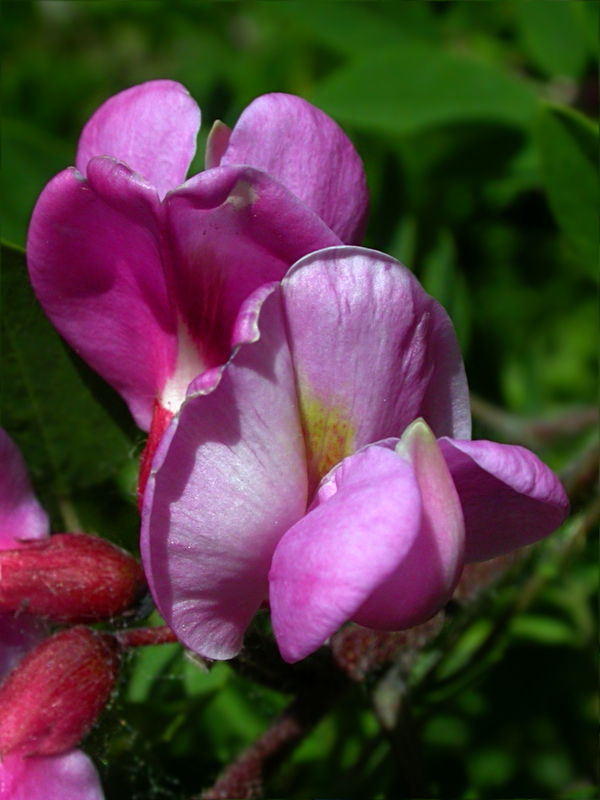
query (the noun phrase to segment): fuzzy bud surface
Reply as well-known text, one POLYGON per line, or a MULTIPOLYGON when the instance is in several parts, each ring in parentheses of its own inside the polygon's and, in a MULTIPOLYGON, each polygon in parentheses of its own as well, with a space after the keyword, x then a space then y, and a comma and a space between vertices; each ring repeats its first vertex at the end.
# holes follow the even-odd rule
POLYGON ((111 619, 122 614, 138 602, 147 590, 142 566, 134 557, 104 539, 86 534, 64 533, 54 535, 44 540, 20 545, 18 549, 0 551, 0 611, 16 612, 26 610, 32 614, 64 623, 88 623, 111 619))
POLYGON ((81 625, 58 633, 44 641, 26 656, 0 687, 0 758, 10 755, 31 756, 50 756, 65 753, 74 748, 91 728, 109 700, 116 680, 119 663, 118 647, 112 637, 94 632, 81 625))

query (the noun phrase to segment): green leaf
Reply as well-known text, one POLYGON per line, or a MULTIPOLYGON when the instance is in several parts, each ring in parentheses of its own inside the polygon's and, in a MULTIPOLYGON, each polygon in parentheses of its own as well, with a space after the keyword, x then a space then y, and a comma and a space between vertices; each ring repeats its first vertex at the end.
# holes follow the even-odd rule
POLYGON ((585 402, 594 403, 597 396, 598 375, 597 370, 597 343, 598 313, 596 297, 591 297, 586 301, 574 302, 572 306, 538 321, 523 325, 515 314, 515 329, 523 343, 519 350, 510 350, 507 354, 501 372, 501 379, 507 403, 511 409, 523 414, 531 414, 545 406, 558 406, 585 402))
POLYGON ((588 45, 592 54, 597 58, 600 50, 600 44, 598 36, 598 31, 600 24, 600 3, 596 0, 592 1, 586 0, 583 2, 573 3, 579 13, 587 37, 588 45))
POLYGON ((469 290, 465 277, 456 265, 456 250, 452 234, 446 230, 441 231, 435 246, 424 259, 421 277, 421 282, 425 290, 439 301, 447 311, 454 325, 463 355, 467 352, 469 342, 471 322, 469 290))
POLYGON ((331 2, 319 3, 296 2, 283 0, 269 7, 269 14, 278 13, 291 20, 313 38, 333 50, 353 57, 357 52, 378 51, 383 47, 398 47, 399 42, 405 42, 414 37, 429 37, 435 34, 435 28, 431 21, 430 11, 426 4, 412 3, 396 4, 394 8, 396 19, 380 16, 378 8, 374 9, 365 3, 346 3, 342 11, 331 2))
POLYGON ((529 55, 537 67, 547 74, 579 78, 585 69, 588 58, 588 45, 586 40, 583 20, 579 14, 578 3, 570 2, 515 2, 513 6, 522 40, 529 55))
POLYGON ((510 625, 510 632, 515 636, 547 645, 568 645, 576 642, 576 636, 571 626, 562 620, 531 614, 523 614, 514 618, 510 625))
MULTIPOLYGON (((64 344, 44 314, 35 297, 27 273, 24 250, 2 243, 2 424, 15 439, 23 452, 35 486, 45 495, 49 494, 55 498, 68 495, 73 486, 88 486, 114 475, 128 458, 132 445, 121 429, 93 394, 81 375, 89 370, 64 344)), ((113 395, 112 401, 118 409, 123 401, 103 384, 102 391, 113 395)))
POLYGON ((453 748, 463 748, 468 745, 470 737, 470 730, 468 725, 464 720, 457 716, 451 716, 447 714, 441 714, 427 721, 423 731, 423 741, 430 745, 453 748))
POLYGON ((168 666, 181 652, 181 645, 177 643, 164 644, 148 646, 141 649, 135 654, 135 660, 127 688, 127 700, 134 703, 143 703, 148 699, 156 683, 166 671, 168 666))
MULTIPOLYGON (((269 723, 283 708, 288 703, 287 699, 272 690, 265 687, 250 684, 228 669, 229 676, 222 688, 214 693, 202 710, 202 722, 204 729, 209 731, 215 753, 225 762, 229 761, 244 747, 250 744, 267 728, 269 723)), ((198 698, 201 702, 210 697, 202 696, 198 698)), ((226 672, 222 667, 218 670, 222 674, 226 672)))
POLYGON ((542 162, 542 175, 551 208, 559 224, 576 249, 583 269, 597 277, 598 260, 598 127, 579 113, 565 107, 549 105, 541 108, 538 119, 538 136, 542 162))
POLYGON ((515 756, 504 748, 498 747, 483 747, 479 749, 474 748, 468 763, 471 785, 488 789, 501 786, 509 780, 517 770, 517 765, 515 756))
POLYGON ((560 800, 589 800, 592 798, 598 797, 600 793, 598 785, 585 784, 585 785, 566 790, 559 795, 560 800))
POLYGON ((491 635, 493 629, 493 625, 492 621, 486 618, 479 618, 469 627, 468 627, 452 650, 446 655, 439 668, 437 676, 443 680, 448 678, 468 665, 477 651, 491 635))
POLYGON ((189 697, 196 697, 213 693, 222 689, 230 678, 231 670, 229 666, 224 662, 216 662, 209 671, 202 665, 193 661, 191 657, 185 657, 183 663, 183 682, 186 693, 189 697))
POLYGON ((402 218, 396 227, 391 241, 386 249, 388 253, 410 269, 413 269, 417 243, 417 219, 413 216, 407 216, 402 218))
POLYGON ((33 126, 12 120, 3 120, 1 132, 2 169, 0 181, 2 200, 2 238, 24 246, 31 212, 40 193, 49 180, 73 161, 73 154, 63 144, 40 132, 33 126))
POLYGON ((401 46, 368 55, 338 72, 321 84, 310 99, 318 106, 344 123, 389 134, 408 134, 429 126, 471 119, 493 119, 520 126, 526 124, 535 112, 535 98, 528 86, 516 78, 498 68, 467 57, 451 54, 424 43, 411 42, 401 46))

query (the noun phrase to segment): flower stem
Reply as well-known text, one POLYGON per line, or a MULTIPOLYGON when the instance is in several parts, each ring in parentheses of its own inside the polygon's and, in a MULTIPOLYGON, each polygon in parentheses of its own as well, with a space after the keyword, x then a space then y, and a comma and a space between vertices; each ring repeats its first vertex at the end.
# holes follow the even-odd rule
POLYGON ((389 671, 379 682, 372 695, 373 710, 382 730, 389 742, 397 764, 400 779, 403 786, 403 796, 412 800, 432 797, 429 786, 418 742, 418 735, 410 708, 407 686, 402 674, 402 670, 398 667, 389 671))
POLYGON ((307 736, 314 727, 333 707, 350 682, 346 676, 334 664, 331 658, 318 663, 319 669, 298 691, 297 695, 287 708, 275 719, 267 731, 237 757, 223 772, 212 787, 200 795, 201 800, 251 800, 262 797, 264 781, 275 767, 307 736))
POLYGON ((153 645, 157 644, 174 643, 179 641, 171 629, 166 626, 159 627, 153 627, 124 630, 113 634, 115 638, 123 649, 153 645))
POLYGON ((470 394, 470 400, 473 417, 484 426, 511 441, 525 445, 534 449, 544 443, 550 442, 563 437, 574 435, 597 424, 598 416, 598 409, 594 406, 573 409, 555 416, 543 419, 531 419, 520 417, 494 405, 475 394, 470 394))

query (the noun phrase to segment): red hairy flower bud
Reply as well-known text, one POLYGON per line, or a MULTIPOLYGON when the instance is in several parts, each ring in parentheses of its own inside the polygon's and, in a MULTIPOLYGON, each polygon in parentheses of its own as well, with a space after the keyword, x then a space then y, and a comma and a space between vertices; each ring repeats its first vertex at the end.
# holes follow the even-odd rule
POLYGON ((78 623, 102 621, 120 615, 140 600, 147 588, 141 564, 129 554, 107 541, 97 537, 84 534, 65 533, 54 535, 44 540, 21 545, 18 549, 0 551, 0 611, 16 612, 22 610, 63 623, 78 623))
POLYGON ((43 642, 30 652, 10 674, 0 688, 0 757, 13 753, 24 756, 55 755, 66 752, 76 746, 93 725, 109 699, 117 676, 119 659, 117 642, 111 636, 94 632, 84 627, 79 626, 58 633, 43 642))

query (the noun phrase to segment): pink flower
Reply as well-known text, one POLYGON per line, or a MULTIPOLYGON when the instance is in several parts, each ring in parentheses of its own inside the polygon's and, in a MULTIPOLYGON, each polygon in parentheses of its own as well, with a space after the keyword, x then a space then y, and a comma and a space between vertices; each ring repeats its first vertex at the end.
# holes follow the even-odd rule
POLYGON ((265 599, 269 599, 274 630, 283 658, 291 662, 309 655, 348 619, 376 629, 397 630, 418 624, 435 614, 451 596, 465 562, 487 559, 542 538, 562 524, 568 504, 559 480, 535 455, 520 447, 470 440, 469 397, 462 359, 452 324, 442 307, 425 293, 409 270, 385 255, 355 247, 335 247, 302 258, 280 283, 260 288, 241 309, 235 331, 239 345, 228 364, 196 379, 156 452, 146 494, 142 523, 143 560, 151 588, 163 617, 187 646, 209 658, 230 658, 239 651, 246 626, 265 599))
POLYGON ((33 213, 27 244, 28 265, 34 289, 49 318, 72 347, 124 397, 139 427, 149 431, 154 413, 157 439, 183 400, 189 382, 205 370, 223 364, 229 356, 233 324, 242 302, 260 285, 281 279, 291 264, 314 249, 360 240, 366 219, 367 191, 362 164, 348 138, 329 117, 299 97, 275 93, 259 97, 244 111, 232 132, 222 123, 216 123, 208 139, 205 171, 184 183, 196 146, 201 111, 185 89, 174 81, 158 80, 127 89, 104 103, 85 126, 79 144, 75 166, 59 174, 44 188, 33 213))
MULTIPOLYGON (((17 753, 5 755, 0 761, 0 796, 5 800, 102 800, 103 794, 95 767, 83 752, 71 749, 65 753, 40 757, 30 757, 17 753)), ((42 540, 49 535, 48 519, 33 494, 21 454, 6 433, 0 428, 0 550, 15 549, 32 540, 42 540)), ((12 671, 26 654, 48 634, 40 620, 26 613, 12 614, 0 612, 0 682, 12 671)))
POLYGON ((96 770, 89 758, 81 750, 73 750, 63 755, 43 757, 24 757, 17 755, 8 755, 0 764, 0 796, 5 800, 103 800, 103 795, 96 770))
MULTIPOLYGON (((6 551, 21 547, 28 542, 46 540, 50 533, 48 519, 32 492, 24 461, 17 447, 4 430, 0 427, 0 551, 6 551)), ((11 670, 27 651, 46 635, 45 627, 31 614, 20 613, 17 618, 11 613, 0 613, 0 680, 11 670)))

